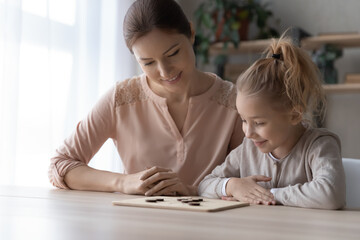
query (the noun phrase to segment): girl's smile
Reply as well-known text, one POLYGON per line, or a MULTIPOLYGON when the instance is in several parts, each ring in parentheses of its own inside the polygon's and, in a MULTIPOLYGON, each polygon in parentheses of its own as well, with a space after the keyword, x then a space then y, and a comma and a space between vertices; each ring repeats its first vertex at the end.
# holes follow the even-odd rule
POLYGON ((289 153, 304 131, 304 128, 301 123, 301 118, 297 118, 295 113, 291 110, 282 109, 276 108, 276 102, 273 100, 263 96, 260 94, 250 96, 242 92, 238 92, 236 103, 238 111, 242 119, 245 136, 253 141, 254 145, 263 153, 267 153, 271 152, 276 158, 283 158, 289 153))
POLYGON ((267 140, 261 141, 257 141, 253 140, 253 141, 255 145, 256 146, 260 148, 261 147, 267 142, 267 140))

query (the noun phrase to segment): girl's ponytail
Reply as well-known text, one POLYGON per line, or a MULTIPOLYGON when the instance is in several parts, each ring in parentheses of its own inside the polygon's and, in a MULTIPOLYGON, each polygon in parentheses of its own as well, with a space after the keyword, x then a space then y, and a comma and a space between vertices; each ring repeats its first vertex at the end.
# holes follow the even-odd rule
POLYGON ((325 109, 325 97, 322 86, 319 70, 313 62, 308 54, 303 50, 294 45, 291 40, 283 34, 279 40, 273 40, 272 44, 265 50, 266 58, 257 61, 239 77, 238 84, 238 90, 253 94, 260 93, 265 93, 270 96, 273 100, 281 102, 284 107, 294 109, 302 114, 304 122, 314 126, 314 118, 323 120, 325 109))

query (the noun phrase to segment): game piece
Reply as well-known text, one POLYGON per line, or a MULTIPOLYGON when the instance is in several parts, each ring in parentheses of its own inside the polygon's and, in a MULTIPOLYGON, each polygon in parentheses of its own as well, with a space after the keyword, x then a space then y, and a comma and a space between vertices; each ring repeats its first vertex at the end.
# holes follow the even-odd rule
POLYGON ((193 206, 200 206, 200 203, 198 202, 189 202, 188 205, 193 206))
POLYGON ((196 198, 191 200, 194 202, 202 202, 204 200, 201 198, 196 198))

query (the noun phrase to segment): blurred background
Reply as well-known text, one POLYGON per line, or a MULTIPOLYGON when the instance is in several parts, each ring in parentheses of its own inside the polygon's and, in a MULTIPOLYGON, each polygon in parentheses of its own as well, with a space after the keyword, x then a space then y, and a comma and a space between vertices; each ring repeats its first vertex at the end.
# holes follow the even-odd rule
MULTIPOLYGON (((48 162, 55 150, 74 129, 77 123, 86 116, 100 96, 116 82, 141 73, 133 57, 125 45, 122 34, 122 22, 126 11, 133 1, 126 0, 0 0, 0 184, 50 187, 47 177, 48 162)), ((227 80, 234 81, 241 72, 254 61, 259 58, 270 37, 275 37, 292 26, 291 35, 296 38, 300 46, 306 49, 324 73, 329 104, 329 108, 324 125, 339 135, 342 141, 344 157, 360 158, 360 150, 358 142, 360 135, 359 127, 360 83, 359 77, 360 69, 360 16, 357 12, 360 8, 360 1, 356 0, 271 0, 256 1, 178 0, 188 18, 192 21, 197 33, 195 50, 197 54, 197 64, 200 69, 217 73, 227 80)), ((91 162, 91 166, 101 169, 122 172, 122 167, 119 157, 112 144, 109 140, 91 162)))

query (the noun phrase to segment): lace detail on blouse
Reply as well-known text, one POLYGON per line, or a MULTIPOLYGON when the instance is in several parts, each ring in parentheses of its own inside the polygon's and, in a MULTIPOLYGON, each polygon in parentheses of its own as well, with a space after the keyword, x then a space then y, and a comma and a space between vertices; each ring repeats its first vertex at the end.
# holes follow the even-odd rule
POLYGON ((235 85, 230 82, 226 81, 222 81, 221 85, 219 89, 211 98, 211 100, 213 100, 217 102, 217 103, 226 107, 229 108, 236 110, 236 89, 235 85))
POLYGON ((121 82, 118 82, 116 85, 115 100, 116 106, 121 106, 121 105, 134 103, 139 101, 143 101, 148 99, 148 97, 142 87, 141 82, 141 78, 139 77, 134 77, 136 78, 131 78, 121 82))

